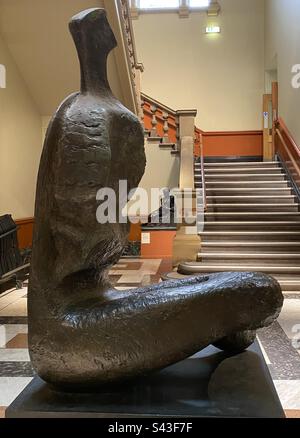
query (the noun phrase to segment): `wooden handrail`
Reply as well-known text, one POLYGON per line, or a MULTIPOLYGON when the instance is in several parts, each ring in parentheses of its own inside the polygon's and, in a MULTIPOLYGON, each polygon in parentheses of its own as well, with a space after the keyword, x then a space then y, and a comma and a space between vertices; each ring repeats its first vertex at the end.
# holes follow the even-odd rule
POLYGON ((202 188, 202 192, 203 208, 205 212, 207 209, 206 187, 205 173, 204 168, 204 155, 203 140, 203 136, 201 132, 200 137, 200 150, 201 168, 201 172, 202 188))
POLYGON ((300 152, 299 147, 296 143, 290 132, 287 127, 282 118, 279 118, 277 122, 277 130, 280 126, 280 133, 283 132, 284 134, 288 139, 299 158, 300 158, 300 152))
MULTIPOLYGON (((296 161, 292 155, 285 141, 281 132, 277 127, 276 129, 276 134, 279 138, 286 152, 294 167, 297 172, 299 179, 300 177, 300 168, 296 161)), ((299 150, 297 146, 295 147, 293 143, 293 148, 294 146, 296 151, 300 159, 300 155, 299 150)))
POLYGON ((144 93, 141 93, 141 96, 144 101, 156 106, 157 108, 169 113, 171 115, 175 117, 176 115, 176 111, 173 109, 172 109, 144 93))

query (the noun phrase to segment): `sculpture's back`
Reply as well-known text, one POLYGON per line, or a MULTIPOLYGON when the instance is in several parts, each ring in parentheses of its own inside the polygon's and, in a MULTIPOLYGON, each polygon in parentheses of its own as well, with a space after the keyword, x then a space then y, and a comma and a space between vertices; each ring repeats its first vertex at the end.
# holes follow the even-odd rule
POLYGON ((254 330, 273 321, 279 313, 282 303, 282 295, 277 281, 261 274, 241 273, 220 274, 165 283, 121 294, 110 286, 107 276, 108 269, 120 258, 128 231, 127 224, 113 223, 101 225, 96 220, 97 203, 95 194, 103 187, 113 188, 118 199, 119 180, 127 180, 129 190, 137 186, 145 169, 144 138, 139 120, 114 98, 109 87, 106 74, 107 56, 116 43, 103 9, 94 9, 80 13, 71 20, 70 28, 79 54, 82 81, 81 92, 70 96, 63 102, 50 123, 45 142, 39 172, 36 201, 34 241, 29 293, 29 339, 31 359, 38 374, 48 382, 75 390, 148 372, 168 365, 184 358, 213 342, 221 340, 221 344, 244 348, 252 342, 254 330))

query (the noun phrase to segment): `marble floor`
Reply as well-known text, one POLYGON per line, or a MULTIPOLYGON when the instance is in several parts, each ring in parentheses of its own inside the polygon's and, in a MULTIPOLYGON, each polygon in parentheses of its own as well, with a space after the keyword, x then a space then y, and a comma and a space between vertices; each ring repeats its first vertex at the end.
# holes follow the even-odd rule
MULTIPOLYGON (((278 394, 287 417, 300 417, 300 293, 286 294, 283 310, 278 320, 270 327, 259 331, 258 339, 273 379, 278 394)), ((17 290, 13 287, 7 290, 0 289, 0 418, 4 417, 6 408, 33 378, 34 372, 31 366, 27 346, 27 281, 25 281, 23 289, 17 290)), ((162 273, 168 272, 172 269, 170 260, 130 258, 121 260, 110 272, 110 276, 117 289, 123 290, 153 283, 159 282, 162 273)))

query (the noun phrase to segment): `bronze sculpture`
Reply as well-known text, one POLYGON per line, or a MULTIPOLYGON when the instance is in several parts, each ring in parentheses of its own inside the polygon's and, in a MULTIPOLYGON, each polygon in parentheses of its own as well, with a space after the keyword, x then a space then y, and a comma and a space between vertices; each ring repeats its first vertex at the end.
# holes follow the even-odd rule
POLYGON ((80 93, 73 94, 62 103, 49 125, 41 160, 37 187, 33 251, 28 299, 29 325, 29 346, 32 363, 39 376, 46 381, 60 388, 74 390, 93 389, 99 385, 149 373, 188 357, 211 343, 235 351, 243 350, 252 342, 256 329, 269 324, 278 316, 283 302, 280 286, 274 279, 263 274, 243 273, 224 273, 170 281, 123 293, 113 289, 108 280, 108 269, 120 259, 128 230, 127 224, 98 224, 96 220, 96 193, 102 187, 111 187, 118 193, 119 179, 127 179, 129 190, 137 186, 144 172, 145 162, 143 131, 137 118, 115 99, 110 90, 106 74, 106 60, 109 53, 117 44, 103 9, 89 9, 72 18, 70 27, 79 55, 82 80, 80 93))

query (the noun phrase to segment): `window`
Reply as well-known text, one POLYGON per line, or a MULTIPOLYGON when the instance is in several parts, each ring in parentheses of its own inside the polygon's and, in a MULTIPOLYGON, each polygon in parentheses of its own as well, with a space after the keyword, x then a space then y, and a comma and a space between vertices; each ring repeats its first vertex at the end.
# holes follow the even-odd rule
POLYGON ((189 5, 191 8, 195 8, 208 7, 210 2, 210 0, 189 0, 189 5))
MULTIPOLYGON (((174 9, 178 8, 184 4, 182 0, 136 0, 137 5, 141 9, 174 9)), ((191 8, 204 8, 209 6, 210 0, 188 0, 185 4, 191 8)))
POLYGON ((178 8, 179 6, 179 0, 169 0, 165 1, 161 0, 139 0, 139 7, 142 9, 154 9, 173 8, 178 8))
POLYGON ((138 18, 139 13, 164 12, 173 11, 178 11, 179 15, 183 18, 187 18, 190 12, 195 12, 199 11, 204 10, 208 11, 212 5, 218 5, 218 13, 220 8, 217 1, 213 2, 210 0, 130 0, 130 2, 132 13, 132 18, 138 18))

